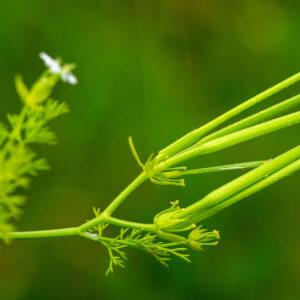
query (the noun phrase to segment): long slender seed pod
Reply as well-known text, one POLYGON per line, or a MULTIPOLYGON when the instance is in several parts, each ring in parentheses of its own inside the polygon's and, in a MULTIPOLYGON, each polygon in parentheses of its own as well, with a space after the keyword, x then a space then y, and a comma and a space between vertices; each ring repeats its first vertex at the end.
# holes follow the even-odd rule
POLYGON ((270 88, 253 97, 216 118, 210 122, 190 132, 174 142, 160 151, 158 156, 158 160, 163 160, 171 156, 194 143, 220 125, 251 107, 260 102, 279 92, 284 89, 294 84, 300 80, 300 72, 282 81, 270 88))
POLYGON ((300 105, 300 94, 297 95, 277 104, 270 107, 260 112, 254 114, 248 117, 223 128, 203 138, 198 142, 194 145, 204 144, 206 142, 214 139, 245 128, 255 125, 259 123, 267 120, 274 116, 278 115, 287 111, 300 105))
POLYGON ((163 175, 167 177, 168 178, 180 177, 188 175, 192 175, 203 174, 207 173, 220 172, 232 170, 236 170, 249 169, 257 167, 267 162, 265 161, 254 161, 252 162, 246 162, 231 164, 217 166, 200 168, 199 169, 181 170, 175 170, 163 172, 163 175))
POLYGON ((300 158, 285 167, 265 178, 259 181, 251 186, 232 196, 228 198, 222 202, 218 205, 214 207, 214 209, 204 212, 198 217, 199 223, 211 216, 214 215, 229 206, 249 196, 282 179, 287 176, 291 175, 300 170, 300 158))
MULTIPOLYGON (((173 230, 175 229, 184 228, 196 222, 198 222, 216 213, 222 209, 236 202, 289 175, 299 170, 300 168, 300 145, 290 150, 259 167, 249 172, 226 184, 210 193, 199 201, 187 207, 171 212, 168 217, 173 220, 182 220, 182 222, 174 222, 174 228, 164 228, 173 230)), ((162 217, 166 219, 166 215, 162 217)))
POLYGON ((156 170, 160 171, 168 167, 173 166, 200 155, 216 152, 226 148, 243 142, 278 130, 300 123, 300 111, 294 113, 259 124, 221 137, 217 138, 197 147, 191 147, 175 155, 166 161, 161 163, 156 166, 156 170))

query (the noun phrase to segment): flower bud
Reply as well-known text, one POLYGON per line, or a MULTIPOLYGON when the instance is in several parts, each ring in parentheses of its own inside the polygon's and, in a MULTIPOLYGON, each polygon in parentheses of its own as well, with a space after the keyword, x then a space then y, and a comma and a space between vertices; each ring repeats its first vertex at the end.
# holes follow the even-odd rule
POLYGON ((210 231, 200 228, 203 226, 198 227, 192 231, 190 233, 188 237, 188 242, 191 248, 192 248, 197 251, 199 251, 203 250, 203 246, 216 246, 220 237, 219 231, 216 230, 210 231))

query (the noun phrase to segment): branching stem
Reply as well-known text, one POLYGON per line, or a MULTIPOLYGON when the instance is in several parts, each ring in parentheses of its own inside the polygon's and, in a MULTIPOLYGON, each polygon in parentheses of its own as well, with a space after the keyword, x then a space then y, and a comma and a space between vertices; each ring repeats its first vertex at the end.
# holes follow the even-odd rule
MULTIPOLYGON (((89 229, 93 228, 103 223, 109 223, 113 225, 119 226, 123 226, 128 228, 137 229, 144 231, 151 232, 155 232, 155 226, 152 224, 147 224, 127 221, 114 218, 110 216, 127 197, 147 179, 147 176, 145 172, 143 172, 134 180, 121 192, 99 216, 76 227, 58 229, 44 230, 34 231, 12 232, 10 233, 9 238, 13 240, 18 239, 25 239, 48 238, 60 237, 75 236, 80 236, 86 238, 91 238, 85 234, 89 229)), ((6 238, 4 234, 0 232, 0 240, 6 238)))
POLYGON ((109 204, 109 206, 105 209, 104 214, 105 214, 109 216, 113 213, 126 198, 136 189, 145 181, 149 178, 148 177, 144 171, 134 180, 109 204))
POLYGON ((70 72, 74 66, 69 64, 61 65, 59 59, 54 59, 42 52, 40 56, 47 66, 47 71, 28 89, 20 76, 16 77, 16 88, 24 106, 19 115, 8 115, 9 126, 0 123, 0 241, 71 237, 77 237, 93 241, 105 247, 110 260, 106 274, 113 272, 115 267, 123 267, 128 255, 124 249, 129 246, 143 250, 158 260, 162 265, 167 266, 170 259, 174 256, 190 263, 188 250, 200 251, 207 246, 216 246, 220 237, 218 230, 209 231, 196 224, 226 207, 283 178, 288 175, 300 170, 300 145, 272 160, 262 161, 246 162, 194 169, 189 169, 181 164, 194 157, 215 152, 266 134, 300 123, 300 110, 280 116, 284 113, 300 105, 300 94, 297 95, 225 127, 217 129, 227 121, 260 102, 300 80, 300 73, 296 74, 237 106, 221 116, 189 133, 157 153, 151 154, 144 164, 141 160, 130 136, 129 145, 133 155, 142 171, 132 182, 116 196, 104 210, 95 210, 93 218, 75 227, 17 232, 13 232, 12 221, 18 217, 24 199, 17 191, 27 186, 31 177, 39 171, 49 168, 45 160, 36 158, 36 153, 30 147, 32 143, 52 144, 55 140, 55 135, 47 126, 48 122, 69 111, 66 104, 49 98, 54 87, 60 79, 71 84, 77 84, 77 78, 70 72), (112 216, 120 205, 141 185, 147 180, 159 185, 186 186, 182 176, 241 169, 251 169, 256 168, 223 186, 185 208, 180 207, 178 200, 171 203, 171 207, 155 215, 152 223, 141 223, 120 219, 112 216), (110 227, 118 227, 116 237, 109 236, 110 227))
POLYGON ((95 227, 100 224, 105 220, 121 205, 124 200, 148 178, 145 172, 143 171, 140 175, 135 178, 114 200, 110 203, 101 215, 87 222, 80 226, 80 230, 83 232, 89 230, 87 229, 95 227))

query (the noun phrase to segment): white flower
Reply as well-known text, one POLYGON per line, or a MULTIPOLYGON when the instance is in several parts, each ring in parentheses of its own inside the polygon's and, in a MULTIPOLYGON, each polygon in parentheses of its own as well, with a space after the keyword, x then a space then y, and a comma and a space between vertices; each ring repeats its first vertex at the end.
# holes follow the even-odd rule
POLYGON ((78 80, 75 75, 71 73, 68 69, 62 67, 59 61, 50 57, 47 53, 43 52, 42 51, 39 55, 39 56, 43 61, 46 66, 47 67, 48 67, 50 72, 54 74, 60 74, 62 80, 72 85, 76 85, 78 82, 78 80))
POLYGON ((43 60, 44 64, 48 67, 51 73, 56 74, 60 73, 62 72, 62 68, 59 62, 51 57, 46 53, 45 52, 41 52, 39 55, 39 57, 43 60))
POLYGON ((61 73, 61 77, 64 82, 67 82, 72 85, 76 85, 78 82, 78 80, 76 76, 70 72, 68 71, 62 71, 61 73))

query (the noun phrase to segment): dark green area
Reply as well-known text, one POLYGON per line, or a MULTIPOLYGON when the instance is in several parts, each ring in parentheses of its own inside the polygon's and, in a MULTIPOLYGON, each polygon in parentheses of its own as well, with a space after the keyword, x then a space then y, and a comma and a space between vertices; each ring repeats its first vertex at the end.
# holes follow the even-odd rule
MULTIPOLYGON (((81 82, 76 88, 61 84, 54 94, 59 99, 67 99, 72 112, 53 124, 59 138, 59 146, 39 148, 40 154, 49 158, 52 169, 34 180, 30 190, 26 192, 28 199, 24 215, 17 224, 18 228, 28 230, 77 225, 92 216, 92 206, 103 208, 140 171, 129 151, 127 136, 132 135, 139 151, 144 159, 152 152, 158 150, 183 134, 277 82, 300 70, 300 6, 298 1, 265 1, 165 0, 57 1, 18 0, 2 2, 0 16, 0 62, 1 120, 10 112, 17 112, 21 106, 14 90, 14 75, 21 71, 27 83, 33 82, 43 69, 37 53, 44 51, 79 65, 75 72, 81 82)), ((300 229, 299 174, 281 182, 224 211, 205 223, 206 228, 219 229, 222 237, 219 247, 194 254, 192 264, 174 261, 170 269, 164 269, 144 253, 131 250, 126 270, 120 270, 108 278, 104 276, 107 263, 106 251, 99 245, 78 239, 21 241, 0 248, 0 300, 117 299, 300 299, 300 229)), ((198 200, 201 196, 238 175, 238 170, 231 173, 201 175, 188 179, 188 188, 161 187, 148 183, 139 189, 117 212, 117 216, 149 222, 155 213, 167 207, 172 200, 179 199, 185 204, 198 200)), ((299 143, 299 126, 228 149, 223 152, 193 160, 194 167, 270 158, 299 143)), ((280 99, 300 92, 299 84, 273 98, 280 99)))

